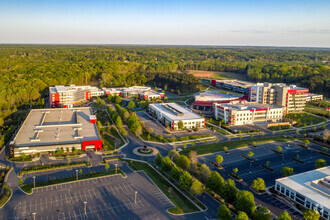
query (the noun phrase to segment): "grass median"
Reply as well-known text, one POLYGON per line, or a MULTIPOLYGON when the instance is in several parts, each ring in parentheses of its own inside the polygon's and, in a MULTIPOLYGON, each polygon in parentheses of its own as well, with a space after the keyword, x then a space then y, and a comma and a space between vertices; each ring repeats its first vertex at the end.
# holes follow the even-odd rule
POLYGON ((294 139, 292 138, 288 138, 281 136, 279 137, 274 137, 254 138, 241 140, 229 141, 204 145, 200 145, 191 147, 189 147, 180 152, 181 155, 188 155, 190 151, 195 151, 200 155, 217 152, 222 151, 224 151, 224 147, 227 147, 228 149, 229 150, 243 147, 260 144, 267 143, 275 141, 284 142, 289 141, 294 139))
POLYGON ((180 214, 193 212, 198 211, 200 210, 184 196, 177 190, 167 181, 152 168, 147 164, 145 163, 134 161, 130 161, 130 165, 133 169, 138 170, 143 170, 149 177, 160 189, 172 202, 176 207, 174 208, 169 209, 168 211, 173 214, 180 214))
POLYGON ((6 185, 4 185, 4 189, 3 193, 0 197, 0 208, 4 206, 4 204, 8 201, 12 194, 12 192, 10 188, 6 185))
MULTIPOLYGON (((92 172, 88 174, 83 174, 78 176, 78 181, 81 180, 89 179, 94 178, 112 175, 116 174, 116 170, 114 169, 107 171, 96 172, 92 172)), ((77 181, 76 176, 71 176, 73 177, 62 178, 64 179, 58 179, 50 181, 40 182, 36 182, 36 187, 41 187, 59 184, 77 181)), ((30 184, 24 184, 19 186, 21 189, 22 190, 27 193, 32 193, 33 185, 33 183, 28 183, 30 184)), ((117 174, 121 174, 124 178, 127 175, 118 168, 117 170, 117 174)))

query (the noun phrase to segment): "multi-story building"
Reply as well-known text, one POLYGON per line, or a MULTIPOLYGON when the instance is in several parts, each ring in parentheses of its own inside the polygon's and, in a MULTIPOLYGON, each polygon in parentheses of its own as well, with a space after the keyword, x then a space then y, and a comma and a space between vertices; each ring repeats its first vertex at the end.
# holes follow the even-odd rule
POLYGON ((249 89, 254 83, 249 82, 245 81, 237 80, 212 80, 211 84, 212 86, 228 90, 233 91, 240 93, 247 94, 249 93, 249 89))
POLYGON ((96 117, 93 113, 91 107, 85 107, 81 108, 75 108, 65 109, 61 108, 51 109, 32 109, 18 131, 13 140, 9 145, 9 156, 12 157, 21 155, 22 153, 27 154, 33 154, 43 152, 56 151, 60 149, 71 151, 73 148, 86 150, 87 149, 102 149, 102 141, 96 125, 96 117))
POLYGON ((290 200, 295 202, 308 209, 312 209, 318 211, 320 215, 325 219, 330 220, 330 166, 318 169, 302 173, 287 177, 281 178, 276 180, 275 186, 275 190, 290 200))
POLYGON ((58 85, 59 86, 49 87, 49 95, 50 105, 52 108, 59 107, 68 108, 72 108, 73 104, 86 100, 90 99, 92 97, 100 96, 104 95, 104 91, 99 89, 100 88, 89 86, 78 86, 72 85, 68 86, 58 85))
POLYGON ((298 87, 294 85, 288 85, 281 83, 271 84, 273 83, 258 83, 250 87, 249 92, 249 101, 253 102, 257 102, 263 104, 269 104, 284 107, 284 111, 283 114, 286 114, 294 112, 298 112, 303 110, 305 106, 307 95, 309 89, 298 87))
POLYGON ((108 94, 121 96, 125 98, 136 98, 144 100, 151 100, 154 98, 156 98, 163 99, 165 94, 162 92, 153 91, 151 87, 137 86, 133 86, 132 87, 128 87, 108 88, 102 88, 102 91, 103 89, 105 95, 110 95, 108 94))
POLYGON ((217 119, 224 120, 224 122, 230 125, 237 125, 252 124, 259 123, 280 122, 283 118, 283 114, 282 107, 262 104, 254 102, 247 102, 243 101, 243 102, 232 101, 231 103, 225 104, 220 104, 214 103, 214 117, 217 119))
POLYGON ((147 100, 160 99, 164 99, 165 94, 161 92, 151 91, 144 91, 146 92, 142 92, 139 94, 139 98, 142 100, 147 100))
POLYGON ((309 93, 307 93, 306 102, 311 102, 322 101, 323 99, 323 95, 319 94, 309 93))
POLYGON ((205 118, 197 114, 192 112, 188 109, 181 106, 175 103, 164 103, 160 104, 150 104, 148 109, 150 114, 152 115, 163 124, 166 125, 170 126, 173 130, 175 130, 179 129, 179 124, 181 120, 183 124, 183 127, 187 129, 200 128, 204 128, 205 126, 205 118))

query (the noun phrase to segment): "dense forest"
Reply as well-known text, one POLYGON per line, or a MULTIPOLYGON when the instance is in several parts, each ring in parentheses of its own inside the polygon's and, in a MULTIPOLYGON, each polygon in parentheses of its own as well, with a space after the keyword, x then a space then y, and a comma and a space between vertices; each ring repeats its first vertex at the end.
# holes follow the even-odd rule
POLYGON ((0 45, 0 96, 0 127, 2 127, 2 133, 9 128, 4 119, 9 116, 13 117, 12 113, 17 111, 21 106, 33 104, 42 104, 42 97, 47 96, 47 88, 52 85, 61 84, 74 84, 78 85, 89 84, 112 87, 151 84, 178 93, 187 93, 196 91, 199 82, 194 76, 181 73, 185 70, 205 70, 231 72, 246 74, 250 81, 264 81, 293 83, 310 88, 312 92, 321 93, 330 98, 330 49, 322 49, 293 48, 215 47, 181 47, 139 46, 86 46, 24 45, 0 45))

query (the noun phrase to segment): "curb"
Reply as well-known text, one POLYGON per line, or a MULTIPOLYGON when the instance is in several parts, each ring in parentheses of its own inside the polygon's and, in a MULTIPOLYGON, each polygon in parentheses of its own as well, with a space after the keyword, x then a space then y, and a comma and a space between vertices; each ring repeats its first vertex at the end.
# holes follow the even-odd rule
POLYGON ((8 187, 10 191, 11 194, 7 201, 1 206, 0 205, 0 209, 4 207, 10 200, 13 195, 13 191, 8 187))

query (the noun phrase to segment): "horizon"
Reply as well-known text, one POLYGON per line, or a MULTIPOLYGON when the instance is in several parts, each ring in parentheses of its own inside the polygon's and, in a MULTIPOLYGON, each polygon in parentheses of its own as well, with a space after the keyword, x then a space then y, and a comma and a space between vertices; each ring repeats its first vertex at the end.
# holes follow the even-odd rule
POLYGON ((106 45, 151 45, 206 46, 285 47, 330 48, 330 1, 320 0, 311 2, 306 0, 298 1, 299 0, 269 2, 264 0, 253 0, 247 1, 239 0, 234 2, 223 0, 219 1, 207 0, 203 2, 182 0, 180 1, 170 0, 166 2, 155 2, 148 0, 144 0, 137 2, 131 0, 121 1, 89 0, 76 1, 34 0, 27 2, 19 0, 13 0, 9 2, 0 2, 0 29, 4 31, 0 36, 0 44, 15 44, 106 45))

